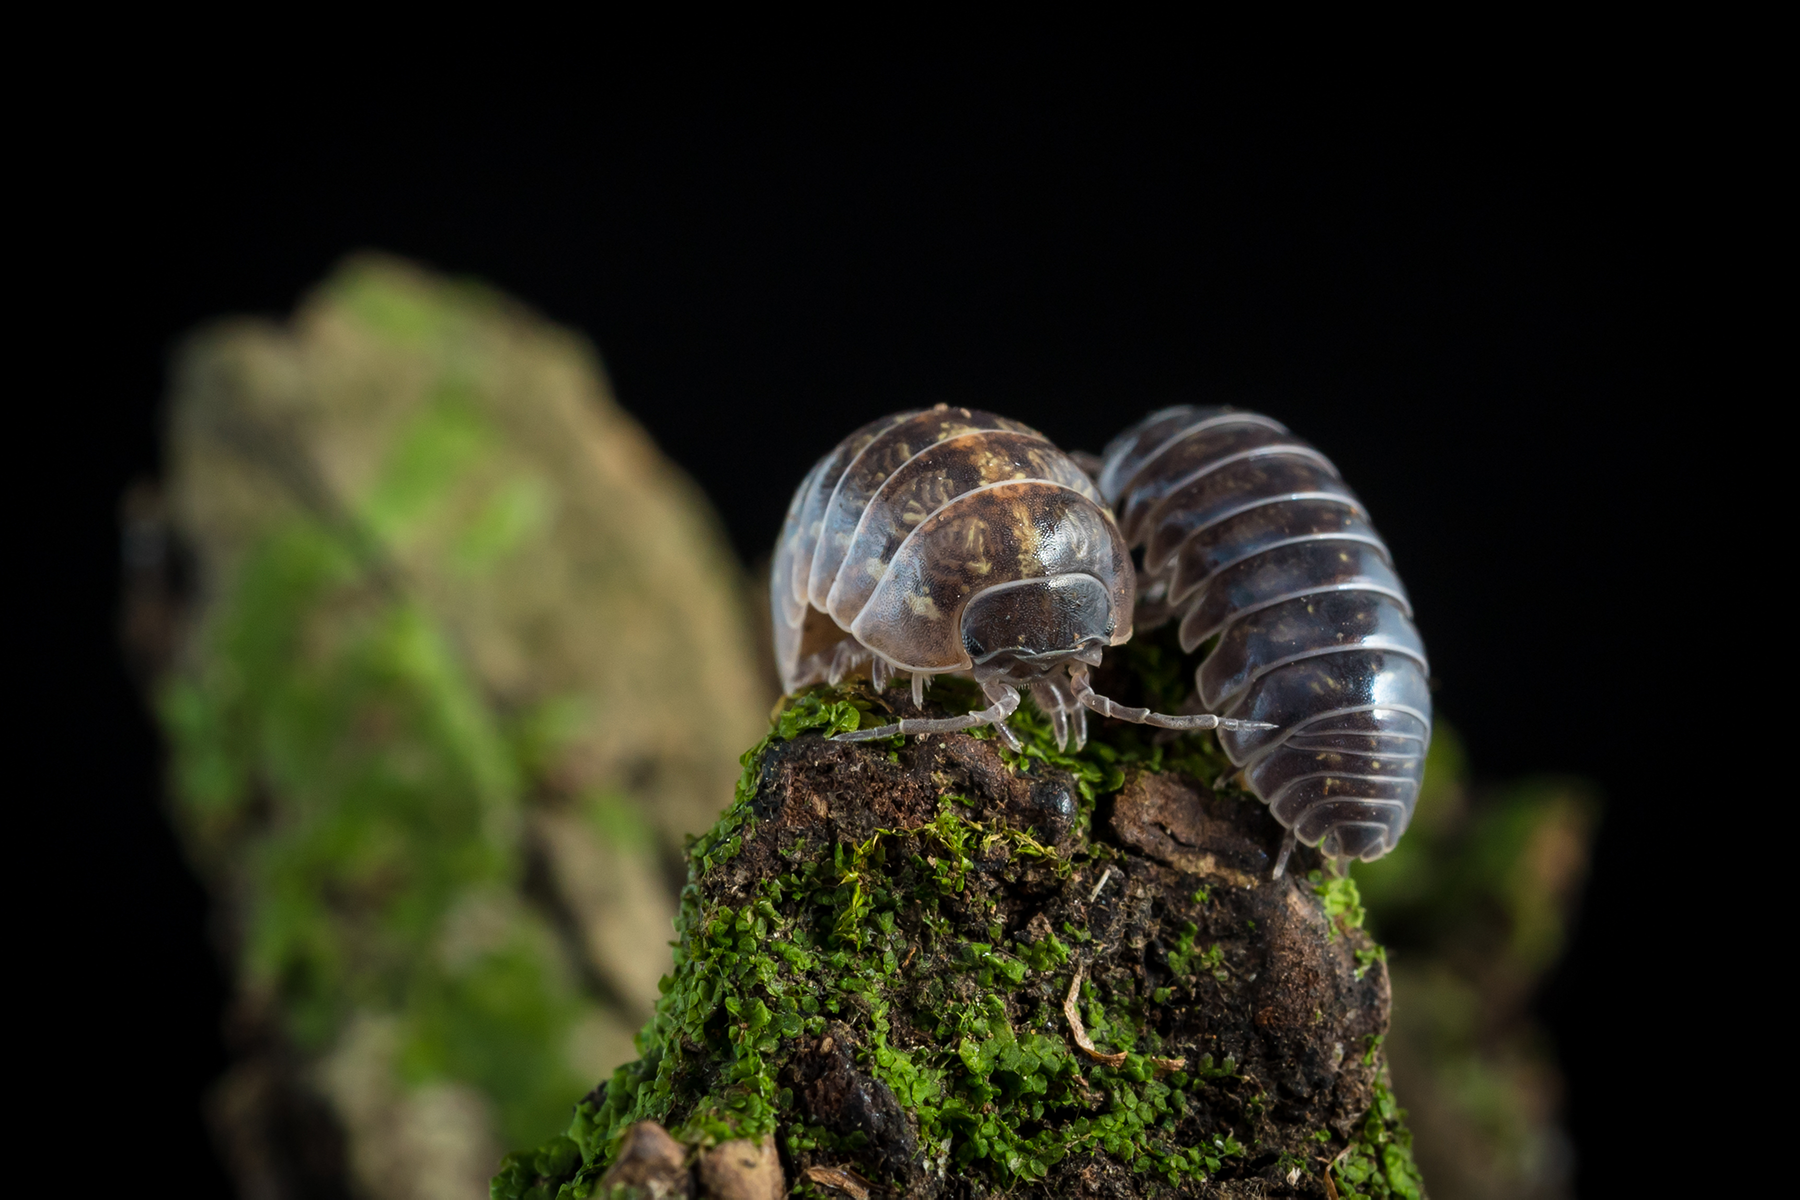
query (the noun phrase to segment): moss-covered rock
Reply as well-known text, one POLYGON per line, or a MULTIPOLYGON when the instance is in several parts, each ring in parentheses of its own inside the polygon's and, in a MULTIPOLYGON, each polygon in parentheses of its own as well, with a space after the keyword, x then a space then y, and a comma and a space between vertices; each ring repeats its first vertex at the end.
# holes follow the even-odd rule
MULTIPOLYGON (((773 1134, 796 1194, 946 1197, 1212 1195, 1421 1195, 1380 1053, 1389 1013, 1384 955, 1363 931, 1354 882, 1322 875, 1316 856, 1302 850, 1284 879, 1269 878, 1283 832, 1256 799, 1216 780, 1229 769, 1208 738, 1157 746, 1136 729, 1108 724, 1080 755, 1059 753, 1029 708, 1014 720, 1028 746, 1016 756, 983 734, 940 735, 882 744, 829 742, 828 735, 912 711, 907 701, 856 687, 812 690, 781 711, 769 736, 748 754, 732 808, 690 851, 674 971, 638 1044, 642 1055, 582 1100, 559 1151, 510 1155, 492 1189, 503 1200, 587 1197, 603 1179, 627 1129, 654 1120, 691 1148, 773 1134)), ((1173 685, 1167 653, 1148 643, 1124 657, 1138 696, 1173 685)), ((969 701, 949 686, 944 708, 969 701)))
POLYGON ((170 743, 172 815, 212 895, 236 979, 235 1064, 212 1097, 213 1122, 244 1195, 357 1194, 379 1200, 461 1200, 480 1195, 502 1149, 552 1134, 593 1078, 632 1056, 632 1034, 653 1012, 677 903, 683 838, 713 822, 770 702, 758 675, 742 578, 703 498, 612 400, 593 348, 497 292, 381 257, 350 260, 284 321, 224 320, 193 335, 174 362, 164 497, 133 497, 132 647, 170 743))

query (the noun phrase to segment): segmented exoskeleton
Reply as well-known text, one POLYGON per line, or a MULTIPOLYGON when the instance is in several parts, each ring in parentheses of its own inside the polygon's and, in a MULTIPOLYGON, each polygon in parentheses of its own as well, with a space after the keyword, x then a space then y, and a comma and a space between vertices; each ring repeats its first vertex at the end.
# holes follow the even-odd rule
POLYGON ((897 672, 910 672, 915 704, 932 674, 968 671, 983 688, 991 706, 952 718, 912 719, 839 736, 847 741, 990 726, 1015 750, 1021 744, 1006 725, 1026 687, 1053 722, 1059 741, 1085 742, 1085 710, 1175 729, 1234 728, 1240 723, 1204 714, 1173 716, 1121 706, 1093 692, 1087 674, 1106 648, 1131 638, 1135 581, 1126 543, 1090 478, 1047 439, 1023 424, 985 412, 942 406, 884 417, 854 432, 816 464, 797 490, 777 545, 770 577, 777 662, 788 692, 822 679, 835 683, 866 664, 878 690, 897 672))
POLYGON ((1155 412, 1109 444, 1096 471, 1099 489, 1117 513, 1123 536, 1141 555, 1137 620, 1146 629, 1178 615, 1180 644, 1185 651, 1209 647, 1196 672, 1197 708, 1239 720, 1219 734, 1226 754, 1289 833, 1278 874, 1295 837, 1338 860, 1377 858, 1392 848, 1409 822, 1420 785, 1432 720, 1426 657, 1407 595, 1365 510, 1327 458, 1268 417, 1249 412, 1184 406, 1155 412))

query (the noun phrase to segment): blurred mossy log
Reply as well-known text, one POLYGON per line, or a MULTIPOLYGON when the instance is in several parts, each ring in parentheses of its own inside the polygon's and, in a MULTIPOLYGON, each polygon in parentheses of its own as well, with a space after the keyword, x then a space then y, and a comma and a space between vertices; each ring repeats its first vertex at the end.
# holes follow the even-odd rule
MULTIPOLYGON (((1228 767, 1209 736, 1162 746, 1110 721, 1080 754, 1057 751, 1046 722, 1027 705, 1013 720, 1027 747, 1014 756, 984 731, 872 743, 833 743, 828 735, 916 713, 907 699, 854 686, 815 689, 789 704, 747 762, 732 808, 691 848, 674 971, 634 1062, 619 1069, 580 1104, 565 1136, 509 1157, 493 1186, 496 1200, 548 1200, 669 1194, 719 1196, 703 1168, 721 1148, 772 1144, 794 1195, 870 1197, 1421 1196, 1381 1049, 1390 1009, 1385 957, 1364 931, 1354 882, 1325 875, 1315 852, 1299 850, 1284 878, 1270 877, 1284 832, 1257 799, 1218 780, 1228 767)), ((976 702, 949 680, 934 690, 933 714, 976 702)), ((1153 645, 1136 657, 1167 676, 1153 645)))
POLYGON ((1573 1152, 1561 1122, 1562 1082, 1551 1039, 1534 1012, 1547 977, 1565 950, 1584 881, 1600 805, 1590 784, 1564 777, 1534 777, 1499 786, 1474 787, 1456 730, 1440 720, 1434 732, 1426 776, 1412 825, 1392 855, 1354 868, 1373 930, 1392 951, 1393 1027, 1386 1043, 1397 1091, 1412 1110, 1416 1157, 1438 1200, 1564 1200, 1573 1195, 1573 1152))
POLYGON ((244 1059, 218 1089, 214 1113, 245 1194, 280 1196, 345 1189, 374 1198, 481 1197, 501 1145, 548 1135, 594 1075, 632 1056, 630 1035, 651 1013, 668 959, 685 836, 712 824, 773 697, 754 661, 743 579, 701 494, 614 403, 592 347, 490 289, 370 255, 348 261, 285 322, 222 320, 189 338, 173 364, 165 485, 127 499, 127 631, 170 742, 172 814, 213 894, 240 991, 232 1024, 244 1059))

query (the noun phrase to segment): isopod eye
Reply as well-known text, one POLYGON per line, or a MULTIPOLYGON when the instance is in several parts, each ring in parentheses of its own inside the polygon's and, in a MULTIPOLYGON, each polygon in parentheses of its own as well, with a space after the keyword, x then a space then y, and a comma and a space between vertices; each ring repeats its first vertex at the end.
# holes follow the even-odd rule
POLYGON ((973 662, 978 664, 1002 654, 1024 657, 1071 653, 1093 644, 1108 644, 1116 623, 1107 589, 1099 580, 1088 574, 1068 574, 999 584, 978 594, 965 607, 961 624, 963 643, 973 662))

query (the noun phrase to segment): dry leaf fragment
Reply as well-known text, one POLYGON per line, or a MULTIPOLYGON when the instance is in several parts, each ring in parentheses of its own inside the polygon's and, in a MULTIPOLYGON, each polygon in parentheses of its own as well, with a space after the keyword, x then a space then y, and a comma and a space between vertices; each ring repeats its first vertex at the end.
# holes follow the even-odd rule
POLYGON ((1075 1041, 1080 1048, 1095 1060, 1110 1066, 1116 1067, 1123 1063, 1127 1057, 1125 1052, 1109 1054, 1100 1051, 1095 1047, 1086 1031, 1076 1004, 1084 971, 1077 969, 1063 1008, 1075 1041))
POLYGON ((1333 1179, 1333 1171, 1341 1160, 1348 1154, 1353 1147, 1354 1143, 1346 1145, 1343 1149, 1326 1164, 1323 1173, 1323 1180, 1328 1200, 1339 1200, 1340 1195, 1333 1179))
POLYGON ((809 1181, 844 1192, 855 1200, 869 1200, 870 1193, 866 1182, 850 1172, 834 1167, 813 1166, 806 1169, 805 1174, 809 1181))

